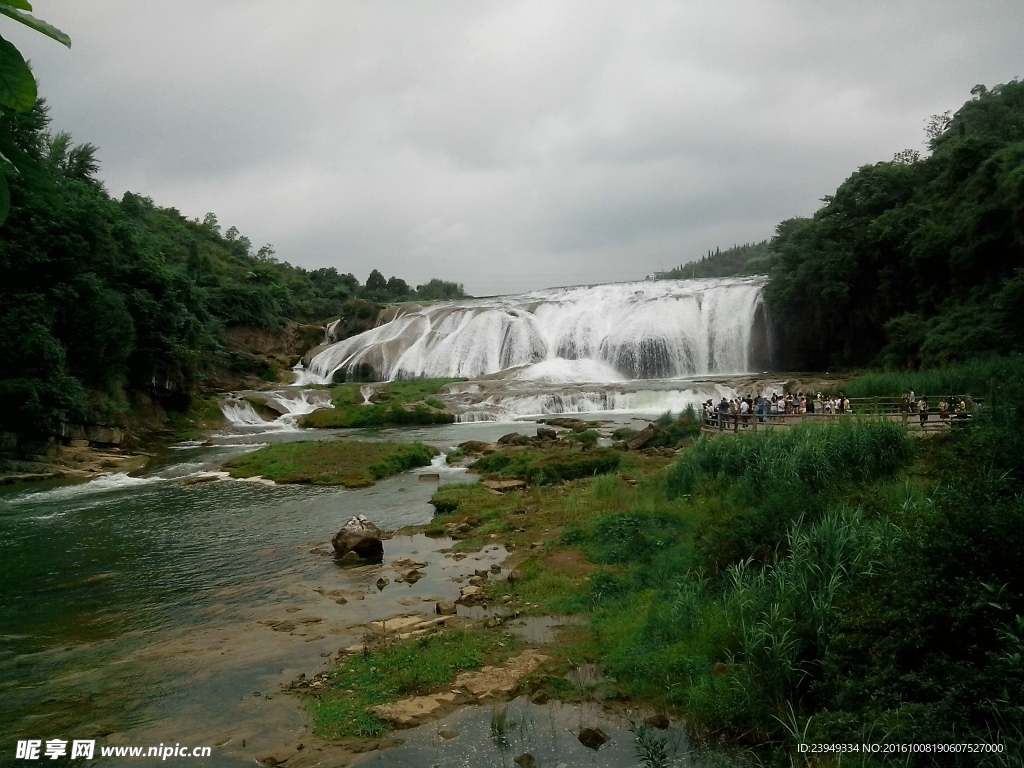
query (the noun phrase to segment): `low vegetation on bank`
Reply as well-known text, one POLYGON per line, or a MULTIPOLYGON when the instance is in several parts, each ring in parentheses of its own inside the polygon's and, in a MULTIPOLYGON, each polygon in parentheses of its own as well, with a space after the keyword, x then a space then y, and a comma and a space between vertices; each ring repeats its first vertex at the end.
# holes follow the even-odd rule
POLYGON ((365 738, 377 737, 391 729, 390 723, 371 714, 369 708, 405 697, 426 694, 451 683, 459 672, 478 669, 485 664, 499 664, 507 660, 517 648, 514 638, 480 630, 455 628, 411 641, 387 644, 345 657, 327 673, 325 685, 318 690, 306 691, 304 698, 314 720, 314 734, 322 739, 365 738))
POLYGON ((428 465, 438 452, 435 448, 418 442, 410 444, 402 443, 335 440, 290 442, 266 446, 254 452, 228 461, 223 465, 232 477, 238 478, 261 477, 281 483, 302 483, 320 485, 341 485, 351 488, 367 487, 384 478, 416 467, 428 465))
POLYGON ((437 378, 395 381, 384 384, 369 384, 347 383, 336 386, 332 389, 332 408, 318 410, 303 416, 299 421, 300 427, 315 428, 344 428, 441 424, 454 422, 455 418, 435 396, 441 387, 458 379, 437 378), (364 395, 364 390, 370 393, 369 402, 364 395))
MULTIPOLYGON (((441 487, 432 532, 456 535, 460 549, 503 540, 515 550, 515 580, 492 580, 486 587, 490 600, 524 613, 583 613, 589 625, 562 641, 564 654, 601 664, 613 683, 603 696, 667 707, 685 719, 693 737, 702 743, 724 745, 770 764, 789 764, 801 742, 918 742, 976 741, 1003 744, 1004 757, 1024 751, 1024 621, 1024 445, 1012 415, 1001 409, 973 425, 922 440, 909 437, 901 425, 886 422, 807 426, 735 437, 702 438, 670 463, 657 452, 641 461, 633 453, 619 472, 496 495, 481 487, 441 487)), ((934 755, 903 755, 910 766, 939 764, 934 755)), ((998 755, 951 764, 1011 764, 998 755)), ((861 754, 857 764, 883 764, 861 754)))

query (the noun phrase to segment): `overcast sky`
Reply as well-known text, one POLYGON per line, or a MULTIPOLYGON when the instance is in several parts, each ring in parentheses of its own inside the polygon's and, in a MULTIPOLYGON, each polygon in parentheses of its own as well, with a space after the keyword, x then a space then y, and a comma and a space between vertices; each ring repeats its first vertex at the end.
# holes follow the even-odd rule
POLYGON ((372 267, 415 284, 435 277, 462 282, 476 296, 549 286, 633 279, 698 257, 711 248, 767 238, 781 219, 808 214, 855 169, 909 147, 922 150, 926 117, 961 105, 976 82, 993 85, 1024 74, 1024 6, 1023 2, 833 2, 711 2, 486 2, 481 0, 329 2, 36 0, 35 12, 73 37, 72 50, 0 19, 0 30, 30 58, 58 128, 99 146, 103 180, 112 194, 135 191, 193 217, 214 211, 225 229, 234 224, 257 245, 273 242, 281 258, 306 267, 333 266, 364 280, 372 267))

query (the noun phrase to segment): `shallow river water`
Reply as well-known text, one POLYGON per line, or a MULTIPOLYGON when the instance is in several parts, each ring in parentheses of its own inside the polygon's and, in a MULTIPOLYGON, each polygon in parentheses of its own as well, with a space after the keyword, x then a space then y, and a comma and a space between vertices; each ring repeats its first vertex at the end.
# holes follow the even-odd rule
MULTIPOLYGON (((408 472, 359 491, 229 480, 183 486, 182 479, 215 470, 225 458, 266 442, 310 438, 306 433, 233 430, 215 437, 212 445, 172 449, 141 476, 111 475, 80 485, 20 487, 0 494, 0 765, 12 761, 16 739, 97 739, 98 744, 154 746, 160 743, 213 746, 212 758, 165 761, 166 765, 251 765, 256 758, 305 734, 309 722, 297 699, 279 692, 282 684, 323 670, 331 654, 360 640, 365 622, 402 613, 431 613, 435 602, 459 594, 454 578, 503 559, 507 553, 497 545, 459 562, 444 554, 450 540, 395 536, 385 543, 385 563, 346 569, 329 556, 329 539, 350 516, 364 513, 386 531, 428 522, 433 510, 428 501, 438 484, 408 472), (382 574, 394 578, 393 561, 404 556, 427 561, 426 577, 413 585, 392 583, 381 591, 374 584, 382 574)), ((452 728, 465 734, 441 745, 436 724, 404 733, 406 744, 362 758, 385 766, 506 765, 518 754, 510 742, 488 738, 491 710, 472 706, 448 716, 452 728)), ((509 705, 521 739, 531 740, 538 765, 636 765, 624 723, 606 722, 614 743, 598 752, 578 752, 579 743, 567 737, 574 714, 553 704, 541 709, 520 701, 509 705)), ((353 432, 364 439, 424 440, 444 450, 468 439, 492 440, 514 428, 528 433, 536 424, 479 424, 353 432)), ((471 482, 475 478, 437 462, 422 472, 440 472, 442 482, 471 482)), ((118 764, 122 760, 98 758, 92 764, 118 764)))

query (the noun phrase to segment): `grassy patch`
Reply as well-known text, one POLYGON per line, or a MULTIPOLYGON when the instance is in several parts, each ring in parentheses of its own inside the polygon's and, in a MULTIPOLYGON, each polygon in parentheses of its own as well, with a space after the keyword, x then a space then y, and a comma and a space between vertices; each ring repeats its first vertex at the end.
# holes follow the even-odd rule
POLYGON ((437 450, 421 443, 406 444, 386 442, 370 442, 337 440, 292 442, 267 446, 254 452, 228 461, 224 466, 233 477, 250 477, 259 476, 283 483, 307 483, 321 485, 343 485, 347 487, 365 487, 380 479, 412 468, 429 464, 437 450))
POLYGON ((299 426, 315 428, 346 428, 403 425, 441 424, 454 422, 455 417, 445 409, 444 404, 433 397, 443 385, 460 379, 439 379, 396 380, 383 386, 375 386, 371 404, 366 402, 361 390, 364 385, 356 383, 341 384, 332 389, 332 402, 335 408, 318 410, 303 416, 299 421, 299 426))
POLYGON ((622 463, 622 453, 608 448, 596 448, 589 450, 581 450, 573 448, 559 448, 548 450, 518 447, 501 450, 477 460, 471 467, 474 471, 511 477, 521 477, 536 485, 546 485, 574 479, 604 474, 616 471, 622 463))
POLYGON ((515 641, 512 637, 478 630, 453 629, 419 639, 395 644, 343 659, 329 673, 329 685, 319 692, 302 695, 314 719, 314 732, 319 738, 331 739, 378 736, 390 729, 390 725, 367 712, 370 707, 410 696, 426 694, 451 683, 459 672, 502 663, 515 652, 515 641))
POLYGON ((994 390, 998 391, 1010 385, 1016 390, 1018 383, 1024 379, 1024 355, 984 358, 968 363, 914 371, 876 371, 857 376, 848 382, 843 389, 848 397, 882 397, 897 398, 912 390, 919 396, 934 397, 966 395, 991 399, 994 390))

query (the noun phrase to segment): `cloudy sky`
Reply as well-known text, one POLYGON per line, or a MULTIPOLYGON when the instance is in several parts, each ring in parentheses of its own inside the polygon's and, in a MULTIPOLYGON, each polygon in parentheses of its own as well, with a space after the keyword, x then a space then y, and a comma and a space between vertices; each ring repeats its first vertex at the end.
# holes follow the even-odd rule
POLYGON ((1 31, 30 57, 57 127, 99 146, 103 180, 115 196, 131 189, 193 217, 214 211, 224 227, 235 225, 256 244, 273 243, 280 257, 307 267, 333 266, 364 279, 373 267, 416 284, 435 276, 461 282, 476 296, 567 284, 633 279, 699 257, 706 249, 767 238, 781 219, 810 213, 856 166, 885 159, 904 148, 922 149, 926 117, 961 105, 976 82, 992 85, 1024 74, 1024 2, 954 2, 767 2, 437 1, 229 1, 36 0, 35 13, 71 34, 73 50, 4 22, 1 31))

